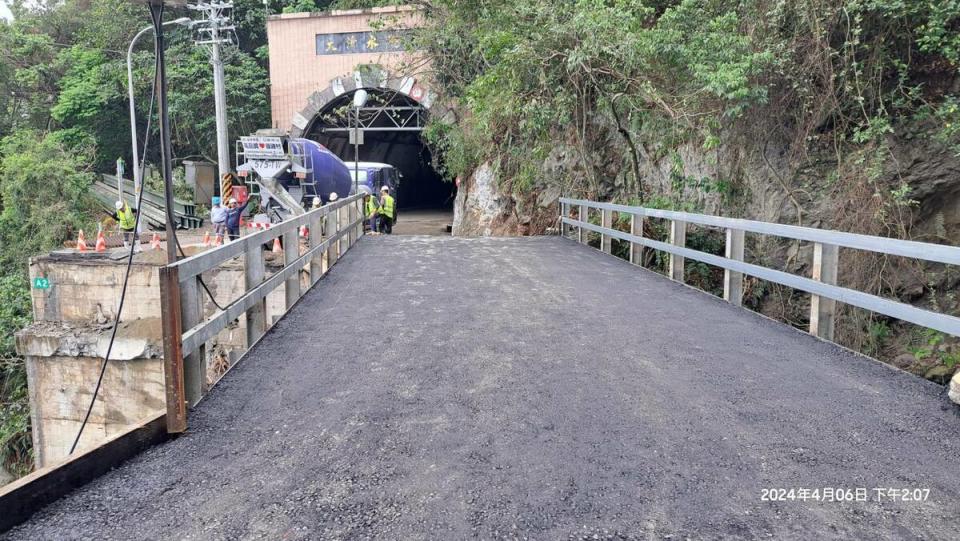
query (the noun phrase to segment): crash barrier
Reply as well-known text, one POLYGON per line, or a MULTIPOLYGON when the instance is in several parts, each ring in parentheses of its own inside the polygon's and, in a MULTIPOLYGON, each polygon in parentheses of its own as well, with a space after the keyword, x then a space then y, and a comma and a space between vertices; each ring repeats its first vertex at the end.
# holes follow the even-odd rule
POLYGON ((809 332, 831 342, 834 336, 836 303, 840 302, 960 337, 960 318, 923 309, 918 307, 837 285, 837 276, 840 247, 953 265, 960 264, 960 248, 935 244, 764 222, 654 209, 568 198, 560 198, 561 233, 568 237, 575 235, 578 241, 587 244, 590 231, 601 234, 601 251, 611 253, 611 239, 618 239, 630 243, 630 261, 639 265, 642 261, 644 247, 669 253, 668 276, 675 281, 684 282, 684 260, 688 258, 724 269, 724 299, 735 305, 742 305, 743 276, 748 275, 810 293, 811 297, 809 332), (812 242, 814 250, 811 278, 744 262, 744 236, 746 232, 812 242), (685 248, 686 224, 726 229, 725 257, 685 248), (669 221, 669 243, 643 237, 643 221, 647 218, 657 218, 669 221), (613 212, 630 216, 630 234, 613 228, 613 212), (600 226, 589 223, 590 210, 600 210, 600 226), (576 220, 571 215, 575 208, 576 220))
POLYGON ((322 261, 326 253, 330 267, 363 235, 362 195, 355 195, 295 217, 266 229, 160 268, 164 361, 166 387, 167 427, 169 432, 183 432, 187 425, 187 408, 196 404, 208 390, 206 382, 206 343, 241 316, 245 316, 248 347, 252 347, 264 334, 267 328, 266 298, 268 294, 285 283, 285 310, 289 310, 301 297, 300 273, 308 268, 310 285, 315 284, 327 270, 322 261), (206 295, 201 275, 241 255, 244 262, 245 287, 242 295, 208 316, 204 315, 203 305, 206 295), (274 245, 279 238, 283 241, 283 267, 267 278, 264 260, 264 245, 274 245), (304 254, 300 254, 299 235, 305 225, 309 246, 304 254))

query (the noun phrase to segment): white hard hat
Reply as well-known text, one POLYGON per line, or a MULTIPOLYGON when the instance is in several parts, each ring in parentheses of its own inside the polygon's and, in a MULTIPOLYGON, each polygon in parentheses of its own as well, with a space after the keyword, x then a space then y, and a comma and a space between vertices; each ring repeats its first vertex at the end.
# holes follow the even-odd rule
POLYGON ((119 200, 115 202, 115 207, 118 211, 119 210, 123 208, 123 203, 119 200))
POLYGON ((231 197, 228 202, 229 204, 233 204, 237 203, 237 200, 235 198, 231 197))
POLYGON ((312 201, 313 205, 318 206, 321 204, 321 199, 318 197, 314 197, 312 201))
POLYGON ((329 200, 332 201, 336 201, 338 198, 338 196, 336 192, 331 192, 329 196, 329 200))
POLYGON ((389 187, 385 185, 381 187, 381 192, 385 191, 389 192, 389 187))

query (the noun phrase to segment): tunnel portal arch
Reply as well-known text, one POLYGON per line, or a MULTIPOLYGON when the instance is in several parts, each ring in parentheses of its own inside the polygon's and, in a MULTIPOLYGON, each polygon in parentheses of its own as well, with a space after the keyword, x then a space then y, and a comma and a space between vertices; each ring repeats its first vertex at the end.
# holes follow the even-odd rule
POLYGON ((435 170, 430 152, 421 138, 421 130, 428 115, 446 117, 450 112, 434 103, 433 94, 427 86, 411 76, 396 77, 381 69, 364 69, 334 79, 328 87, 312 94, 304 108, 294 116, 290 130, 291 137, 304 137, 321 143, 346 162, 355 161, 354 147, 349 144, 347 127, 351 125, 346 115, 350 110, 354 93, 361 88, 369 93, 367 116, 361 123, 364 127, 364 144, 360 148, 359 161, 388 163, 401 171, 403 175, 397 199, 400 208, 452 208, 454 186, 435 170))

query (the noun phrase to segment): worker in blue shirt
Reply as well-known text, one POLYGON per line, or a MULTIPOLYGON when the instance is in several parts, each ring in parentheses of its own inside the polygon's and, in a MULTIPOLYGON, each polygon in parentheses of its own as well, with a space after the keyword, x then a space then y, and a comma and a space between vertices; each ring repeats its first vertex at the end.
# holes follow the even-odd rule
POLYGON ((249 197, 242 205, 238 205, 236 198, 230 198, 228 202, 228 206, 226 214, 226 218, 225 222, 230 241, 236 240, 240 235, 240 218, 250 200, 249 197))
POLYGON ((227 209, 221 205, 221 201, 220 197, 212 197, 212 206, 210 214, 210 219, 213 226, 215 234, 219 242, 223 241, 226 234, 226 223, 227 209))

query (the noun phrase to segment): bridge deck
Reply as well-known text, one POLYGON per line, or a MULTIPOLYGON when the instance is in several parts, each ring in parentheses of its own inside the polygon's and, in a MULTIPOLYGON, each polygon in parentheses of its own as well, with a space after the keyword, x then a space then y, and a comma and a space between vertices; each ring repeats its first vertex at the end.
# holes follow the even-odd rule
POLYGON ((463 240, 438 237, 366 238, 253 351, 193 413, 189 434, 151 450, 50 507, 10 534, 11 538, 325 538, 456 539, 468 537, 599 538, 726 537, 924 539, 960 537, 960 420, 938 387, 560 238, 463 240), (870 489, 867 502, 761 502, 763 488, 816 488, 870 489), (877 503, 874 488, 929 488, 928 502, 877 503))

